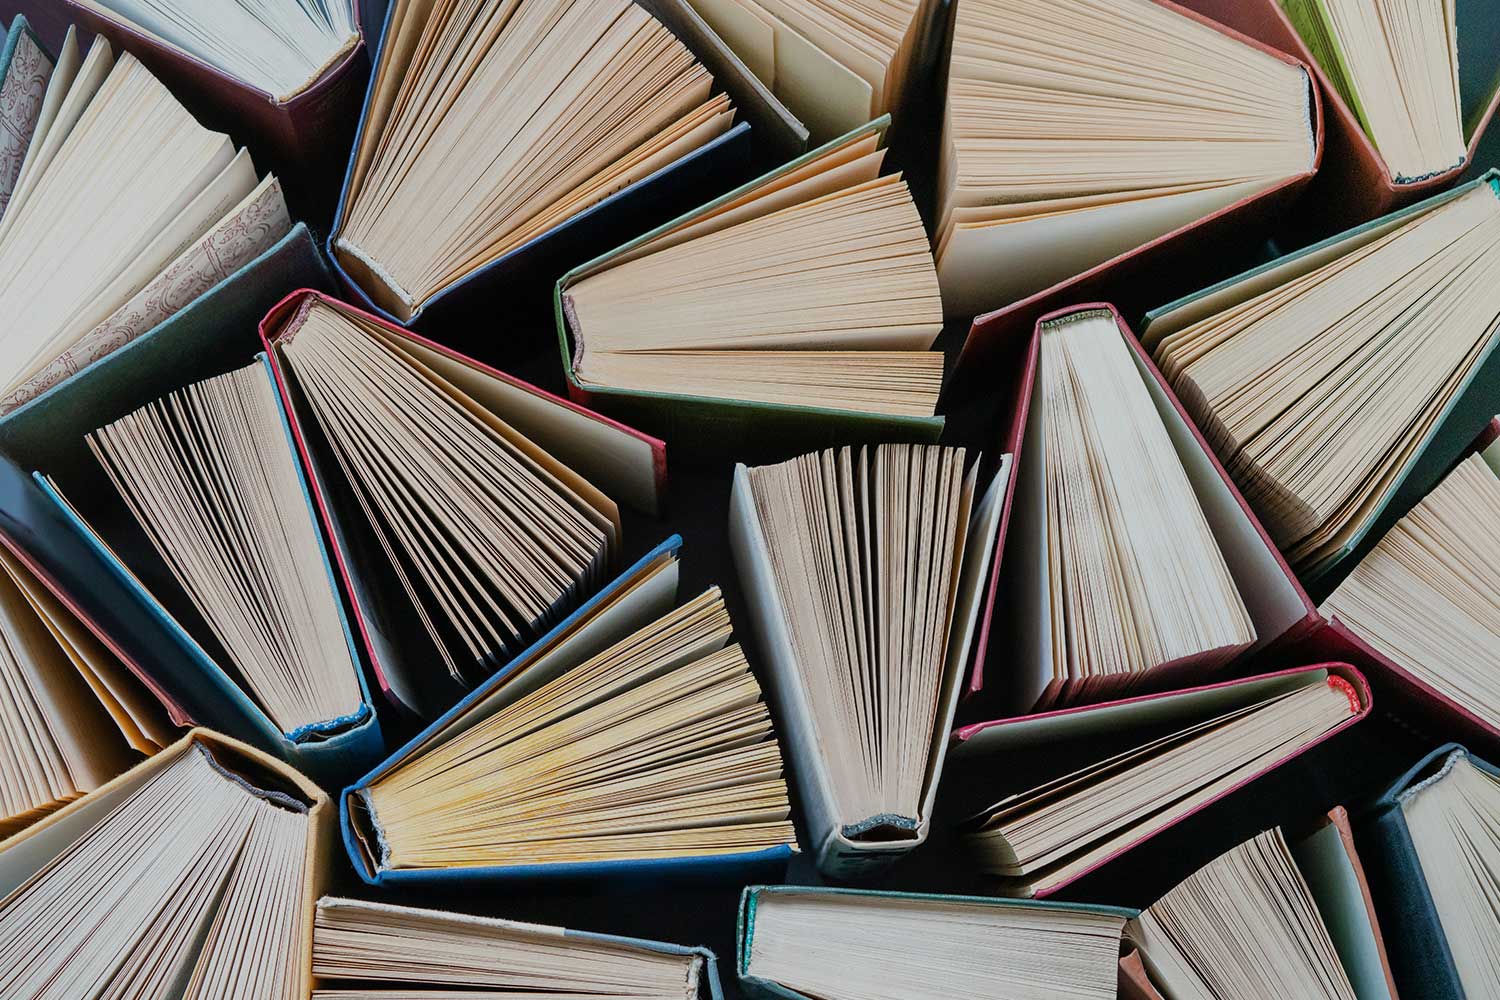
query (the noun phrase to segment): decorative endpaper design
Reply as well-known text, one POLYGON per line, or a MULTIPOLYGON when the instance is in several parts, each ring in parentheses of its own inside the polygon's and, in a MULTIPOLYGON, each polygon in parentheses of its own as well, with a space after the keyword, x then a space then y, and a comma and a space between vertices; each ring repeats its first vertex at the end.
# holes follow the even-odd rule
POLYGON ((7 413, 154 328, 270 248, 291 230, 292 222, 285 203, 279 179, 273 178, 178 256, 167 268, 106 320, 0 400, 0 414, 7 413))
POLYGON ((28 33, 22 31, 0 90, 0 219, 7 208, 39 118, 47 86, 54 65, 28 33))

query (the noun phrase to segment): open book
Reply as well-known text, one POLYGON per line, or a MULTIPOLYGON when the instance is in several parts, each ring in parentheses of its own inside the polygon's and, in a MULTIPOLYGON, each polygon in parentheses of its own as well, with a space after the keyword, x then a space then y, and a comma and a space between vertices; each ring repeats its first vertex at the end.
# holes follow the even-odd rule
POLYGON ((354 0, 264 0, 251 5, 233 0, 75 0, 78 4, 125 23, 175 49, 218 68, 233 77, 282 101, 310 86, 360 41, 354 0))
POLYGON ((1396 183, 1410 182, 1452 170, 1464 161, 1468 145, 1460 91, 1458 28, 1455 3, 1408 3, 1403 0, 1280 0, 1286 14, 1335 91, 1357 118, 1396 183))
POLYGON ((1162 405, 1157 384, 1114 314, 1105 308, 1083 308, 1045 320, 1038 326, 1039 358, 1031 399, 1007 572, 1016 601, 1014 627, 1033 655, 1019 657, 1008 680, 1014 708, 1042 710, 1062 702, 1096 700, 1104 692, 1125 690, 1164 666, 1215 668, 1247 648, 1257 637, 1256 625, 1239 592, 1248 560, 1239 554, 1255 532, 1188 436, 1175 432, 1176 414, 1162 405), (1223 550, 1232 547, 1237 557, 1232 572, 1223 550))
POLYGON ((960 826, 975 863, 1011 895, 1045 897, 1360 719, 1370 711, 1364 679, 1348 665, 1328 664, 1231 682, 1024 718, 983 723, 959 729, 952 767, 953 789, 947 800, 963 811, 985 801, 960 826), (999 788, 1016 789, 1002 798, 994 797, 999 788))
POLYGON ((729 642, 733 626, 717 587, 673 609, 677 570, 673 543, 657 551, 344 794, 345 841, 358 872, 370 882, 425 882, 452 879, 601 873, 654 866, 699 870, 715 860, 730 863, 783 861, 795 844, 781 754, 760 689, 739 646, 729 642))
POLYGON ((128 53, 116 59, 107 41, 98 36, 82 57, 70 30, 42 98, 42 109, 0 225, 0 311, 9 318, 0 340, 0 410, 11 409, 112 350, 137 337, 284 236, 292 226, 275 177, 258 180, 248 152, 236 151, 228 136, 202 128, 167 89, 128 53))
POLYGON ((394 0, 333 238, 332 252, 375 305, 405 324, 415 318, 429 299, 607 198, 694 153, 730 129, 735 113, 726 94, 714 95, 711 75, 667 27, 631 0, 490 0, 465 4, 394 0))
POLYGON ((527 997, 610 997, 624 1000, 716 1000, 718 993, 713 953, 703 949, 436 910, 325 896, 318 901, 313 932, 313 974, 321 983, 312 1000, 509 1000, 527 997))
POLYGON ((1201 219, 1312 173, 1319 153, 1310 77, 1299 64, 1157 0, 964 0, 956 5, 942 156, 936 253, 945 309, 952 316, 969 317, 1016 301, 1201 219))
POLYGON ((172 996, 190 1000, 299 1000, 311 987, 307 943, 321 870, 318 849, 330 832, 328 799, 309 781, 274 760, 209 731, 197 730, 112 782, 4 843, 0 857, 0 992, 10 1000, 120 996, 172 996))
POLYGON ((377 655, 383 680, 402 703, 425 715, 437 715, 600 588, 621 543, 620 513, 615 503, 556 454, 554 440, 567 440, 565 458, 585 460, 585 468, 609 467, 634 497, 654 498, 656 453, 633 432, 566 409, 566 405, 329 298, 306 292, 285 303, 263 329, 323 505, 365 624, 378 613, 381 642, 395 647, 392 655, 377 655), (370 607, 401 609, 380 614, 370 607))
POLYGON ((1297 858, 1278 827, 1244 842, 1191 875, 1129 922, 1125 938, 1136 947, 1151 983, 1162 997, 1250 1000, 1271 996, 1295 996, 1312 1000, 1374 1000, 1356 994, 1310 885, 1299 869, 1297 858))
POLYGON ((283 733, 335 732, 368 717, 358 663, 269 371, 263 360, 189 386, 93 432, 88 444, 148 539, 210 629, 248 689, 283 733))
POLYGON ((902 997, 911 1000, 946 1000, 967 997, 995 1000, 1115 1000, 1116 964, 1123 926, 1134 911, 1105 906, 1047 903, 976 897, 782 886, 749 886, 741 897, 739 971, 743 984, 763 994, 807 1000, 860 1000, 871 997, 902 997))
POLYGON ((900 174, 881 175, 883 122, 856 131, 565 277, 558 285, 562 315, 572 336, 568 375, 581 390, 608 400, 623 396, 692 396, 691 403, 720 400, 722 410, 783 407, 931 421, 942 384, 943 355, 928 350, 942 327, 942 311, 933 265, 917 210, 900 174))
POLYGON ((1359 833, 1381 912, 1401 915, 1401 940, 1391 950, 1401 995, 1459 1000, 1500 995, 1500 919, 1493 904, 1500 882, 1500 770, 1453 743, 1434 750, 1394 784, 1365 819, 1359 833))
POLYGON ((79 796, 96 789, 131 766, 140 756, 153 754, 172 741, 176 734, 157 700, 13 554, 0 547, 0 836, 10 835, 79 796))
POLYGON ((887 865, 926 839, 961 679, 966 669, 998 534, 1001 505, 1010 471, 1008 455, 981 487, 978 463, 966 471, 964 450, 934 446, 884 445, 812 453, 782 464, 751 469, 736 467, 730 515, 730 541, 793 755, 820 870, 843 877, 887 865))
POLYGON ((1153 314, 1141 338, 1287 559, 1304 579, 1324 577, 1364 539, 1380 519, 1400 514, 1424 492, 1481 426, 1470 405, 1456 406, 1471 385, 1487 397, 1484 414, 1500 409, 1494 380, 1477 377, 1497 340, 1500 304, 1500 183, 1492 177, 1266 266, 1153 314), (1445 434, 1442 421, 1454 412, 1471 423, 1445 434), (1394 497, 1422 489, 1402 506, 1394 497))
POLYGON ((785 106, 806 125, 814 143, 826 142, 886 113, 900 115, 900 105, 930 41, 929 23, 938 4, 932 0, 884 0, 864 7, 837 0, 688 0, 695 9, 785 106))
POLYGON ((1403 671, 1477 717, 1493 731, 1500 732, 1500 541, 1490 526, 1500 522, 1500 479, 1490 462, 1500 463, 1500 446, 1493 445, 1485 454, 1468 457, 1393 527, 1324 601, 1320 611, 1343 625, 1403 671))

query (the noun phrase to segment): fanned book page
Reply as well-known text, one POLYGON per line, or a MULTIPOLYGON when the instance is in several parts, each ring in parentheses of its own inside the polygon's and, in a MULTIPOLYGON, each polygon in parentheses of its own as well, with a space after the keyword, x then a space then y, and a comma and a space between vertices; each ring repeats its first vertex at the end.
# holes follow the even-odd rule
POLYGON ((509 424, 500 409, 480 402, 485 386, 472 378, 461 388, 433 351, 354 311, 311 297, 274 337, 274 348, 289 375, 293 404, 305 435, 317 437, 314 452, 346 535, 364 539, 362 561, 386 590, 381 599, 404 607, 406 661, 423 664, 423 677, 409 685, 424 711, 444 708, 523 649, 601 586, 620 541, 620 512, 609 498, 509 424))
POLYGON ((1450 754, 1439 772, 1400 793, 1400 806, 1423 877, 1465 996, 1473 998, 1500 995, 1500 918, 1493 902, 1500 893, 1500 779, 1492 770, 1478 765, 1466 752, 1459 750, 1450 754))
POLYGON ((1355 993, 1313 895, 1279 829, 1272 829, 1230 850, 1177 885, 1130 923, 1125 935, 1137 948, 1154 985, 1171 1000, 1257 1000, 1269 996, 1304 998, 1308 1000, 1357 1000, 1355 993))
POLYGON ((1424 499, 1402 518, 1326 599, 1320 609, 1327 618, 1341 622, 1395 664, 1500 731, 1500 537, 1493 529, 1500 521, 1500 479, 1483 457, 1475 455, 1462 462, 1424 499))
POLYGON ((940 178, 940 211, 935 250, 948 315, 965 317, 1007 305, 1235 203, 1312 172, 1317 154, 1309 77, 1305 70, 1155 0, 962 0, 956 9, 940 178))
POLYGON ((322 73, 359 41, 355 0, 161 0, 75 0, 80 6, 102 13, 217 69, 278 101, 284 101, 316 83, 322 73))
POLYGON ((153 754, 176 736, 161 706, 146 689, 9 550, 0 547, 0 836, 8 836, 115 777, 144 755, 153 754))
POLYGON ((1303 265, 1242 279, 1247 296, 1230 286, 1231 303, 1180 328, 1152 323, 1142 338, 1166 377, 1288 560, 1304 579, 1324 573, 1363 535, 1494 342, 1500 311, 1500 196, 1488 181, 1402 221, 1346 237, 1351 246, 1335 244, 1303 265))
POLYGON ((310 733, 332 734, 368 718, 356 658, 268 367, 259 362, 183 388, 88 435, 88 445, 136 521, 225 651, 248 692, 282 732, 296 739, 310 733))
POLYGON ((1414 182, 1460 166, 1466 155, 1467 138, 1461 100, 1456 5, 1452 0, 1417 2, 1413 0, 1280 0, 1282 7, 1315 60, 1381 156, 1393 182, 1414 182))
MULTIPOLYGON (((123 312, 148 288, 182 295, 195 279, 183 273, 184 255, 214 233, 232 232, 235 240, 274 241, 291 228, 279 187, 271 177, 259 182, 248 151, 236 151, 228 136, 202 128, 161 83, 128 53, 115 58, 106 39, 96 36, 86 56, 53 75, 43 99, 49 114, 38 123, 0 228, 0 311, 9 319, 0 338, 0 409, 9 409, 145 331, 145 314, 127 323, 123 312), (253 235, 237 226, 253 213, 257 230, 253 235)), ((192 297, 169 306, 169 314, 192 297)))
POLYGON ((1112 1000, 1116 995, 1116 962, 1127 911, 1108 907, 1027 903, 998 899, 842 890, 750 887, 742 907, 742 976, 747 980, 817 1000, 946 1000, 956 996, 993 1000, 1112 1000))
POLYGON ((183 740, 102 793, 102 801, 80 800, 68 822, 0 850, 0 876, 12 889, 0 903, 0 993, 10 1000, 107 1000, 171 996, 191 1000, 295 1000, 308 994, 303 937, 309 917, 306 906, 310 833, 309 804, 300 794, 260 786, 261 774, 241 771, 236 755, 225 755, 217 739, 194 736, 183 740))
POLYGON ((460 870, 705 857, 753 852, 795 844, 781 754, 758 684, 738 644, 727 643, 733 629, 721 593, 713 588, 589 657, 579 657, 563 635, 538 656, 507 671, 483 698, 355 792, 365 844, 379 870, 460 870))
POLYGON ((884 0, 864 4, 841 0, 688 0, 691 5, 758 77, 808 128, 814 142, 823 142, 844 134, 885 113, 897 113, 914 71, 913 61, 923 56, 922 33, 935 3, 931 0, 884 0))
POLYGON ((375 303, 404 323, 437 293, 613 194, 686 156, 728 130, 735 114, 726 95, 712 95, 713 79, 687 48, 642 7, 628 0, 394 0, 347 188, 334 251, 375 303))
POLYGON ((318 901, 313 932, 313 973, 323 984, 313 992, 313 1000, 561 1000, 605 996, 622 1000, 698 1000, 710 958, 700 950, 570 931, 563 928, 327 896, 318 901))
POLYGON ((965 839, 979 868, 997 879, 1008 895, 1046 895, 1120 852, 1169 827, 1225 793, 1301 751, 1364 712, 1351 682, 1320 669, 1286 679, 1272 693, 1243 697, 1208 718, 1184 726, 996 801, 964 823, 965 839))
POLYGON ((810 825, 826 871, 831 864, 829 840, 846 849, 913 847, 925 838, 961 673, 965 669, 998 529, 999 509, 1010 469, 1006 459, 981 493, 978 464, 965 471, 965 450, 934 446, 885 445, 814 452, 781 464, 750 469, 735 487, 745 488, 761 545, 736 547, 736 557, 766 642, 771 679, 797 742, 804 798, 818 799, 810 825))
POLYGON ((920 218, 900 175, 880 176, 879 136, 868 130, 833 143, 790 170, 778 171, 590 270, 563 289, 563 307, 576 344, 572 371, 581 386, 906 416, 932 416, 942 387, 943 355, 928 350, 942 327, 942 310, 933 264, 920 218))
MULTIPOLYGON (((1030 420, 1039 423, 1038 448, 1023 453, 1023 476, 1034 473, 1038 483, 1017 502, 1029 508, 1040 490, 1044 496, 1041 545, 1051 656, 1051 674, 1040 678, 1039 710, 1065 700, 1085 700, 1142 680, 1153 667, 1190 657, 1210 657, 1221 662, 1253 642, 1256 631, 1201 505, 1125 337, 1111 313, 1093 310, 1073 313, 1041 324, 1039 369, 1030 420)), ((1017 526, 1037 524, 1036 515, 1020 512, 1017 526)), ((1019 687, 1029 693, 1036 689, 1035 679, 1023 678, 1019 687)))

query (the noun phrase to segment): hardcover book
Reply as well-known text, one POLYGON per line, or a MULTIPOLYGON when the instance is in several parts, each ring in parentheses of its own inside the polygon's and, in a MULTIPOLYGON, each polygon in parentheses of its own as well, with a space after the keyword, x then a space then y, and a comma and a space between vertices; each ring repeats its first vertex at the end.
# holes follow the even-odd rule
POLYGON ((618 879, 630 877, 736 877, 748 870, 782 870, 797 849, 779 748, 758 684, 737 644, 727 644, 733 629, 717 587, 677 606, 679 537, 670 538, 341 795, 340 812, 345 845, 356 872, 369 884, 396 886, 485 885, 525 879, 618 879))
POLYGON ((664 444, 320 293, 300 290, 274 306, 260 328, 326 528, 378 683, 392 701, 424 718, 435 717, 603 585, 622 543, 616 495, 649 513, 658 511, 665 484, 664 444))

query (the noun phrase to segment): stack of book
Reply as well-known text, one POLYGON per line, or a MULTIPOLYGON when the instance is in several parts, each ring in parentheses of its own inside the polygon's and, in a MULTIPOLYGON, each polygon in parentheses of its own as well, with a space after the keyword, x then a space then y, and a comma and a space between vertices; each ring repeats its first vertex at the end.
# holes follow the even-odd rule
POLYGON ((1500 542, 1500 178, 1481 139, 1500 97, 1499 0, 0 0, 0 996, 7 1000, 680 1000, 994 997, 998 1000, 1375 1000, 1500 997, 1500 542))

